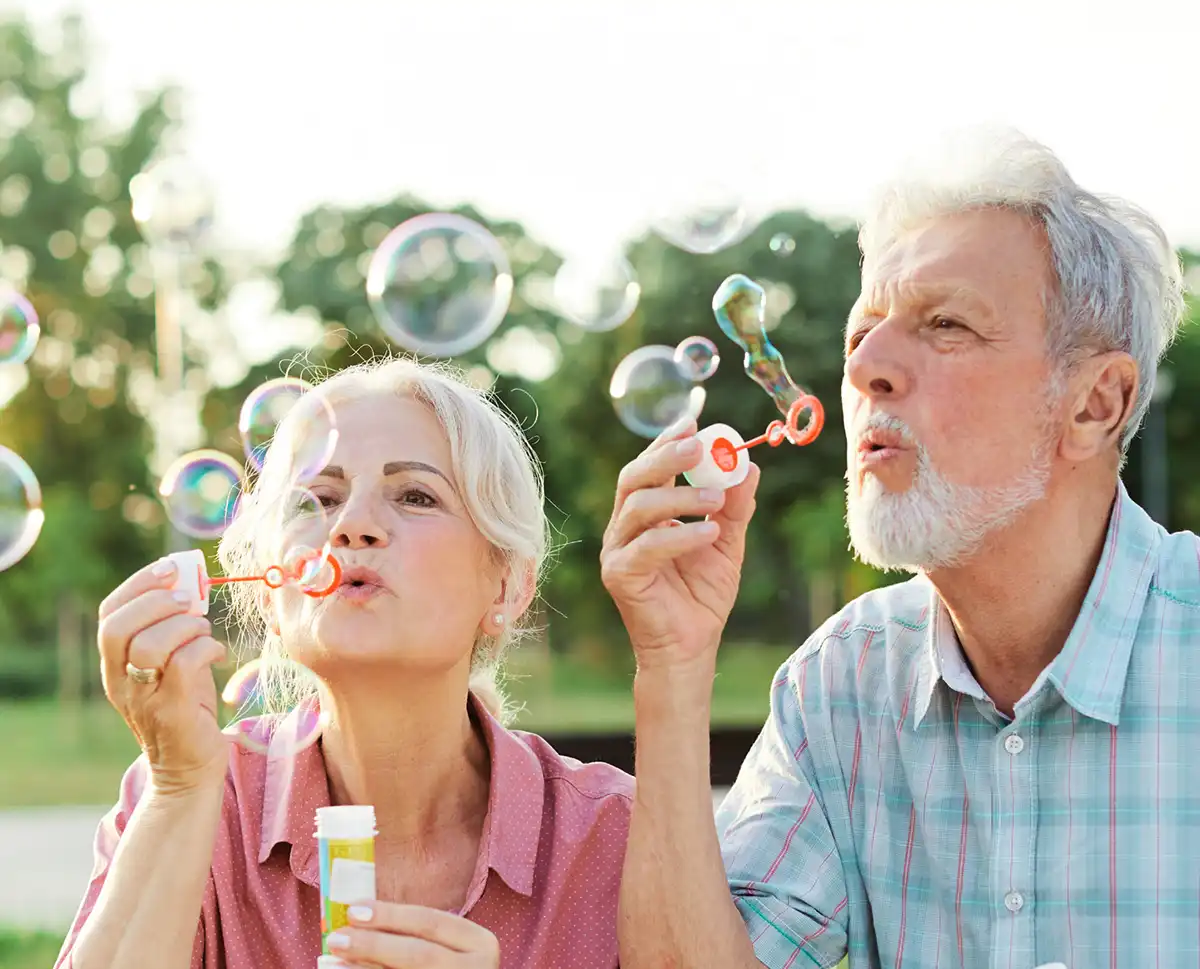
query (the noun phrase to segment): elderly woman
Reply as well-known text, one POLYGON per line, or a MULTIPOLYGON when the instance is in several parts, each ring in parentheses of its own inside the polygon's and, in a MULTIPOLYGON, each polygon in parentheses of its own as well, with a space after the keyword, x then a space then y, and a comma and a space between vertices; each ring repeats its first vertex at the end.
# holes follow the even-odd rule
MULTIPOLYGON (((377 902, 352 911, 354 925, 328 941, 345 962, 388 967, 609 967, 617 965, 616 902, 631 804, 632 778, 612 767, 565 760, 538 736, 507 730, 492 672, 531 600, 547 543, 540 475, 520 432, 490 400, 445 371, 398 360, 342 371, 307 395, 329 405, 339 433, 331 461, 306 486, 325 509, 329 546, 343 571, 345 586, 322 599, 293 587, 257 591, 234 612, 257 627, 266 667, 290 661, 309 669, 324 723, 320 741, 300 751, 258 753, 235 744, 219 729, 212 667, 226 652, 205 621, 174 598, 171 562, 156 563, 131 576, 102 603, 99 641, 106 692, 145 751, 124 777, 118 803, 99 825, 91 883, 56 965, 85 969, 201 967, 208 969, 314 969, 321 947, 318 859, 313 835, 315 809, 328 805, 373 804, 377 820, 377 902), (158 673, 130 678, 129 667, 158 673)), ((296 407, 283 419, 259 482, 221 544, 226 569, 274 560, 289 539, 277 527, 295 456, 311 450, 312 408, 296 407)))

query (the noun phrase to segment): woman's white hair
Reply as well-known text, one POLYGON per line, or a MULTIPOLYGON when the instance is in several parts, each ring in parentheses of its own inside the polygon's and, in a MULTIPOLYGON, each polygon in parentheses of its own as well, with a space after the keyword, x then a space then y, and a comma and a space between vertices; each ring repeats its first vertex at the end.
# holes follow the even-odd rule
MULTIPOLYGON (((518 425, 492 396, 469 385, 458 370, 443 364, 422 364, 408 358, 385 358, 342 370, 322 381, 290 409, 279 425, 254 488, 243 497, 237 515, 221 540, 218 555, 226 574, 258 574, 271 563, 278 540, 278 516, 297 480, 297 455, 305 449, 304 436, 328 405, 369 395, 390 393, 413 398, 428 406, 443 427, 450 445, 452 472, 472 521, 503 563, 507 571, 506 594, 514 601, 538 579, 548 556, 549 537, 540 464, 518 425)), ((288 661, 281 641, 266 628, 257 584, 229 584, 231 619, 238 625, 242 644, 260 653, 259 689, 267 714, 283 713, 316 694, 315 677, 288 661)), ((528 629, 513 621, 498 638, 480 634, 473 647, 470 688, 500 720, 508 720, 511 712, 498 680, 505 651, 528 629)))
POLYGON ((1063 369, 1082 352, 1122 350, 1132 355, 1139 369, 1139 385, 1133 410, 1119 440, 1124 455, 1151 402, 1158 364, 1178 332, 1185 308, 1180 261, 1159 224, 1148 213, 1124 200, 1086 192, 1072 178, 1061 161, 1045 146, 1011 129, 973 128, 954 135, 935 158, 882 187, 859 233, 860 249, 868 259, 900 234, 934 218, 986 207, 1003 207, 1037 218, 1047 234, 1058 290, 1045 295, 1049 357, 1063 369))

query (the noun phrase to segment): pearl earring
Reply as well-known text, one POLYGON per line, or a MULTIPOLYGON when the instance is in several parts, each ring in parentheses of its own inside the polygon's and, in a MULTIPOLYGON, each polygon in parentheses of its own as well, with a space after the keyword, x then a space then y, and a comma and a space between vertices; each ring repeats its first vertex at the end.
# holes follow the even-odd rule
POLYGON ((494 623, 499 626, 503 626, 505 619, 504 614, 497 612, 493 617, 494 623))

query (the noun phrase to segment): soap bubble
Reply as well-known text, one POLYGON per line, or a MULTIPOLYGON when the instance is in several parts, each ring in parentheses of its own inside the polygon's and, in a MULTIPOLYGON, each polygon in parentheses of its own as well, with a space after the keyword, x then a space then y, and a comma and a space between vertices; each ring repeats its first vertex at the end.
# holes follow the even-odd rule
POLYGON ((795 240, 790 236, 785 233, 777 233, 769 240, 769 247, 771 251, 783 256, 790 255, 795 251, 796 245, 795 240))
POLYGON ((29 359, 33 352, 40 336, 40 327, 37 314, 31 303, 23 296, 15 292, 10 291, 0 294, 0 364, 20 364, 29 359))
POLYGON ((40 485, 28 464, 18 454, 0 445, 0 571, 4 571, 18 562, 32 549, 40 534, 44 521, 40 485))
POLYGON ((677 247, 696 254, 711 254, 730 247, 745 238, 753 228, 750 216, 745 206, 732 192, 721 186, 707 186, 692 195, 664 201, 652 221, 652 229, 667 242, 677 247))
POLYGON ((464 353, 482 344, 492 335, 508 311, 514 282, 506 254, 496 239, 479 224, 462 216, 433 212, 410 219, 393 230, 376 249, 367 272, 367 298, 382 329, 391 341, 414 353, 444 357, 464 353))
POLYGON ((674 356, 677 365, 686 378, 697 382, 707 380, 717 371, 720 360, 718 348, 712 340, 702 336, 690 336, 681 341, 675 349, 674 356))
POLYGON ((316 596, 328 594, 340 576, 331 563, 331 552, 327 549, 319 550, 311 546, 301 544, 295 546, 285 555, 282 566, 286 576, 308 594, 316 596))
POLYGON ((278 378, 260 385, 244 401, 239 418, 239 430, 247 457, 256 469, 261 470, 278 425, 301 399, 305 400, 303 408, 296 416, 288 444, 292 476, 301 481, 308 480, 320 472, 332 458, 338 439, 332 407, 322 395, 305 396, 314 389, 307 382, 294 378, 278 378))
POLYGON ((694 382, 683 373, 675 359, 675 348, 663 345, 649 345, 634 350, 619 363, 612 376, 609 391, 618 417, 625 427, 643 437, 654 438, 688 411, 694 382))
MULTIPOLYGON (((285 757, 294 755, 308 748, 320 738, 326 723, 313 699, 289 710, 271 711, 267 693, 274 678, 266 673, 262 659, 255 658, 241 666, 231 675, 221 694, 228 719, 222 731, 236 743, 254 753, 285 757)), ((272 671, 284 681, 293 682, 313 675, 305 668, 282 657, 274 660, 272 671)))
POLYGON ((231 457, 214 450, 199 450, 181 456, 164 473, 159 489, 168 518, 181 533, 195 538, 210 539, 219 537, 226 529, 236 513, 242 486, 242 469, 231 457))
POLYGON ((209 182, 187 161, 179 156, 156 162, 132 179, 129 186, 133 217, 147 242, 156 247, 177 252, 187 252, 199 243, 211 227, 213 218, 213 195, 209 182))
POLYGON ((626 321, 636 309, 641 291, 632 266, 623 258, 600 260, 588 260, 576 258, 566 260, 555 275, 553 289, 556 309, 570 322, 588 331, 603 332, 614 329, 626 321))

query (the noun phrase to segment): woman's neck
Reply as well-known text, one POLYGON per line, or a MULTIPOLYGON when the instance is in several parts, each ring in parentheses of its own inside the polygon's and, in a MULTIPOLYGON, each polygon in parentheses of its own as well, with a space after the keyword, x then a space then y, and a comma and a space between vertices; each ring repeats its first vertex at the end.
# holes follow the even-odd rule
POLYGON ((469 711, 465 679, 444 676, 425 679, 406 676, 403 685, 367 671, 360 681, 342 683, 321 698, 329 719, 322 738, 332 804, 373 804, 382 844, 417 849, 452 828, 480 832, 487 809, 490 780, 490 757, 481 726, 475 723, 469 711))

